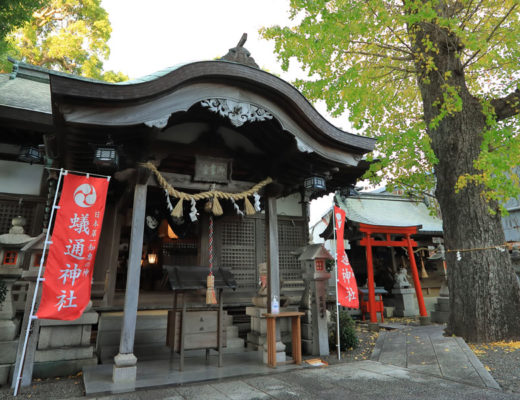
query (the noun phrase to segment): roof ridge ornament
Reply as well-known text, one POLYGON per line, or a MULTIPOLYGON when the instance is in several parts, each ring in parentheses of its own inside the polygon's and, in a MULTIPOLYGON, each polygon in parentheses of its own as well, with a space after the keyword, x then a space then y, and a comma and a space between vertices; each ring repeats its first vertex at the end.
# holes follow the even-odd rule
POLYGON ((247 49, 243 47, 247 39, 247 33, 243 33, 243 34, 238 43, 236 47, 230 48, 227 54, 219 59, 222 60, 234 62, 239 63, 253 67, 259 69, 259 68, 251 54, 247 49))
POLYGON ((212 98, 201 101, 201 106, 207 108, 212 112, 217 113, 223 117, 228 117, 232 125, 236 127, 240 127, 247 122, 255 122, 259 121, 262 122, 269 119, 273 119, 273 115, 266 110, 246 102, 239 102, 223 98, 212 98))

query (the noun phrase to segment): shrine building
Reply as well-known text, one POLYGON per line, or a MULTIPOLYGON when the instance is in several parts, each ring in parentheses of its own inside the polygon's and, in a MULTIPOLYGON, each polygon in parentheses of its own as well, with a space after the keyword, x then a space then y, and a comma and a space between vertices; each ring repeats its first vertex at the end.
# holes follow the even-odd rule
MULTIPOLYGON (((330 124, 295 87, 283 80, 260 69, 243 45, 243 40, 220 59, 179 65, 136 80, 113 84, 44 69, 12 59, 12 73, 0 75, 0 235, 9 233, 26 235, 15 244, 0 243, 0 280, 8 281, 9 313, 0 313, 0 327, 8 325, 10 334, 0 338, 0 384, 5 384, 17 366, 28 309, 43 246, 43 234, 49 225, 59 169, 111 176, 102 230, 94 268, 90 307, 79 320, 66 324, 51 320, 35 321, 28 349, 31 367, 25 369, 23 384, 27 385, 32 377, 71 375, 89 366, 102 368, 113 384, 136 382, 141 362, 163 358, 177 351, 204 349, 175 332, 190 324, 175 325, 174 292, 192 290, 186 281, 207 275, 211 259, 214 270, 224 270, 218 329, 224 329, 224 366, 228 355, 262 349, 261 333, 253 330, 252 300, 261 285, 263 264, 266 268, 266 302, 262 308, 270 313, 275 296, 284 308, 297 310, 304 289, 302 266, 294 252, 308 244, 309 200, 355 184, 369 166, 363 157, 374 148, 375 140, 343 131, 330 124)), ((206 325, 196 329, 212 330, 206 325)))

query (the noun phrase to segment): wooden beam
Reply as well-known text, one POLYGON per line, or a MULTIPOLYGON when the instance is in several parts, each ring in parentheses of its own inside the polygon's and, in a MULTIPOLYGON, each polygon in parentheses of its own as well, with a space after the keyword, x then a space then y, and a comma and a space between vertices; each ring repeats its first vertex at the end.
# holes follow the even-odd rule
POLYGON ((280 305, 280 290, 279 257, 278 228, 277 209, 276 205, 277 200, 276 197, 268 197, 266 203, 266 223, 267 245, 268 283, 267 287, 268 289, 267 308, 269 313, 273 312, 271 303, 275 295, 280 305))
MULTIPOLYGON (((191 175, 173 173, 163 172, 161 170, 161 175, 165 178, 168 183, 176 189, 184 189, 201 191, 205 191, 209 190, 212 184, 200 182, 193 182, 191 175)), ((233 193, 242 192, 249 189, 258 182, 236 181, 232 181, 227 184, 215 184, 215 189, 221 191, 233 193)), ((154 177, 151 177, 148 182, 149 186, 160 187, 154 177)))

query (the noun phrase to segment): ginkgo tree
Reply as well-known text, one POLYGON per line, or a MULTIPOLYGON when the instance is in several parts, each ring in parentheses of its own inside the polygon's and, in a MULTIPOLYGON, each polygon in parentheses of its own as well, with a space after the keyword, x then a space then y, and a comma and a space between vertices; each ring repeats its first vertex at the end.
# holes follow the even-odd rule
POLYGON ((489 0, 290 0, 293 25, 288 27, 277 26, 261 29, 265 38, 274 40, 276 51, 285 70, 294 58, 308 70, 308 77, 293 82, 309 99, 323 99, 333 114, 339 115, 347 111, 352 124, 366 134, 378 137, 377 158, 370 167, 369 176, 375 181, 384 178, 397 185, 405 185, 421 192, 434 190, 442 213, 451 309, 448 331, 472 341, 488 341, 520 337, 520 286, 512 268, 501 224, 502 202, 520 194, 518 178, 513 169, 520 164, 520 0, 493 1, 489 0))
POLYGON ((49 0, 46 5, 33 12, 31 19, 22 26, 7 35, 6 40, 9 45, 8 54, 31 64, 86 77, 114 82, 122 81, 128 78, 123 73, 103 70, 103 62, 108 58, 110 51, 108 44, 112 29, 109 21, 108 14, 101 5, 101 0, 49 0))

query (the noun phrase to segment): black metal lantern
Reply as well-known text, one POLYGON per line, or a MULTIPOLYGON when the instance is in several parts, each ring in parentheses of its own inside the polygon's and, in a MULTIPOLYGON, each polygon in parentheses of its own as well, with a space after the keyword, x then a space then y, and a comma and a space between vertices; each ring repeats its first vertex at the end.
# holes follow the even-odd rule
POLYGON ((313 191, 317 191, 326 190, 326 186, 324 177, 319 176, 313 176, 306 178, 304 181, 304 187, 306 190, 313 191))
POLYGON ((39 148, 32 146, 22 146, 20 152, 18 156, 18 160, 20 161, 32 163, 38 163, 42 161, 42 155, 39 149, 39 148))
POLYGON ((100 146, 95 149, 94 164, 100 167, 110 167, 117 168, 119 163, 119 156, 117 147, 114 144, 110 137, 106 145, 100 146))

